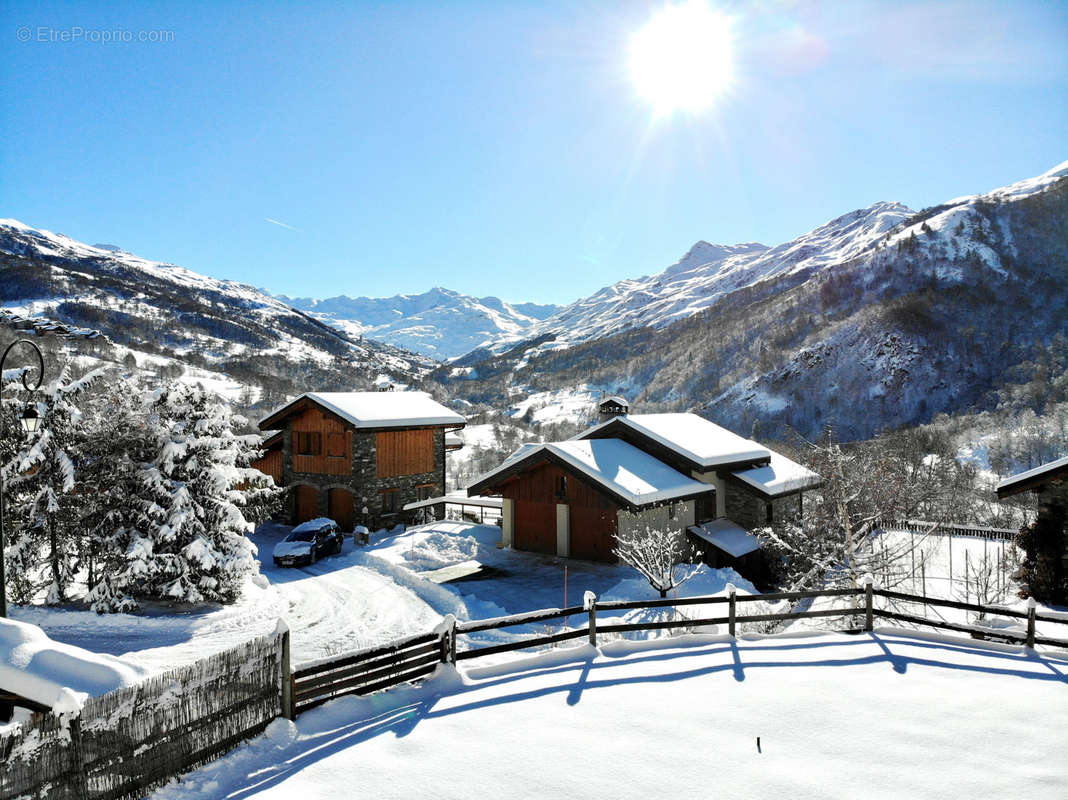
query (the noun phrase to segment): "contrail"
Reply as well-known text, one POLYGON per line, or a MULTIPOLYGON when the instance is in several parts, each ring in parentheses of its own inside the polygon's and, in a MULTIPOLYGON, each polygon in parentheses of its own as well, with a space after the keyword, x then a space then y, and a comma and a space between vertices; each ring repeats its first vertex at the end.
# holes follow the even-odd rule
POLYGON ((285 223, 272 218, 265 218, 266 221, 272 224, 285 228, 289 230, 300 232, 300 229, 294 227, 285 223))

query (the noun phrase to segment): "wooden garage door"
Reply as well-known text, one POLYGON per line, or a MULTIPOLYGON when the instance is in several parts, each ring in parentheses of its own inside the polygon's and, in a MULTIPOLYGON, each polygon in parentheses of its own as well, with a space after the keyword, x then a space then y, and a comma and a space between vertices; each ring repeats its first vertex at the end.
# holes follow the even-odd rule
POLYGON ((569 530, 570 534, 570 557, 580 559, 611 562, 618 560, 614 554, 616 526, 616 513, 614 509, 577 506, 572 506, 570 510, 569 530))
POLYGON ((514 545, 516 549, 552 554, 556 554, 556 503, 550 503, 516 500, 514 512, 514 545))
POLYGON ((337 522, 343 532, 352 532, 354 525, 354 498, 352 492, 339 488, 334 488, 329 490, 329 516, 337 522))
POLYGON ((311 486, 301 485, 296 487, 296 518, 293 524, 298 524, 318 517, 318 488, 311 486))

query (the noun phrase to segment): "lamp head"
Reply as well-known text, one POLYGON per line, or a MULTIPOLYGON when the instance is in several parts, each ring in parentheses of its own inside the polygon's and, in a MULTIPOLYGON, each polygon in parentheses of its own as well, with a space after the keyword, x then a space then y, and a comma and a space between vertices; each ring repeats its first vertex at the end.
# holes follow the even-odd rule
POLYGON ((25 407, 20 419, 22 426, 26 433, 31 435, 37 431, 40 425, 40 417, 35 407, 31 404, 27 404, 25 407))

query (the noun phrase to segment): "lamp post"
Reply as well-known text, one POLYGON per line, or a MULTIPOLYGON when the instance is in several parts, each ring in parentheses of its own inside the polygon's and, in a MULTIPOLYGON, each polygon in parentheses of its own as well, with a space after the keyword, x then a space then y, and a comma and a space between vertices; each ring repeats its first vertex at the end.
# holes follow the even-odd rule
MULTIPOLYGON (((6 348, 0 360, 0 392, 2 392, 2 382, 3 366, 11 350, 18 345, 28 345, 36 354, 39 365, 35 384, 31 388, 27 379, 27 372, 22 372, 21 379, 24 389, 28 392, 36 391, 40 387, 44 370, 44 361, 40 348, 31 340, 21 339, 13 342, 6 348)), ((5 546, 4 525, 4 494, 2 469, 0 469, 0 618, 7 617, 5 562, 3 554, 5 546)), ((27 402, 20 418, 20 423, 27 434, 35 434, 40 424, 40 417, 36 409, 31 403, 27 402)), ((3 427, 0 427, 0 437, 4 435, 3 427)), ((0 426, 4 417, 0 414, 0 426)))

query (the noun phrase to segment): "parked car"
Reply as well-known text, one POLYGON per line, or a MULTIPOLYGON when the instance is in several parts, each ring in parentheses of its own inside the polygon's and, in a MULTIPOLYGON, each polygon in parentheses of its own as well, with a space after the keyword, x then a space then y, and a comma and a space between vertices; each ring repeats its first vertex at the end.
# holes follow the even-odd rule
POLYGON ((274 547, 273 556, 275 564, 281 566, 291 566, 312 564, 322 556, 341 553, 343 536, 338 525, 334 520, 326 518, 318 518, 299 524, 280 542, 274 547))

